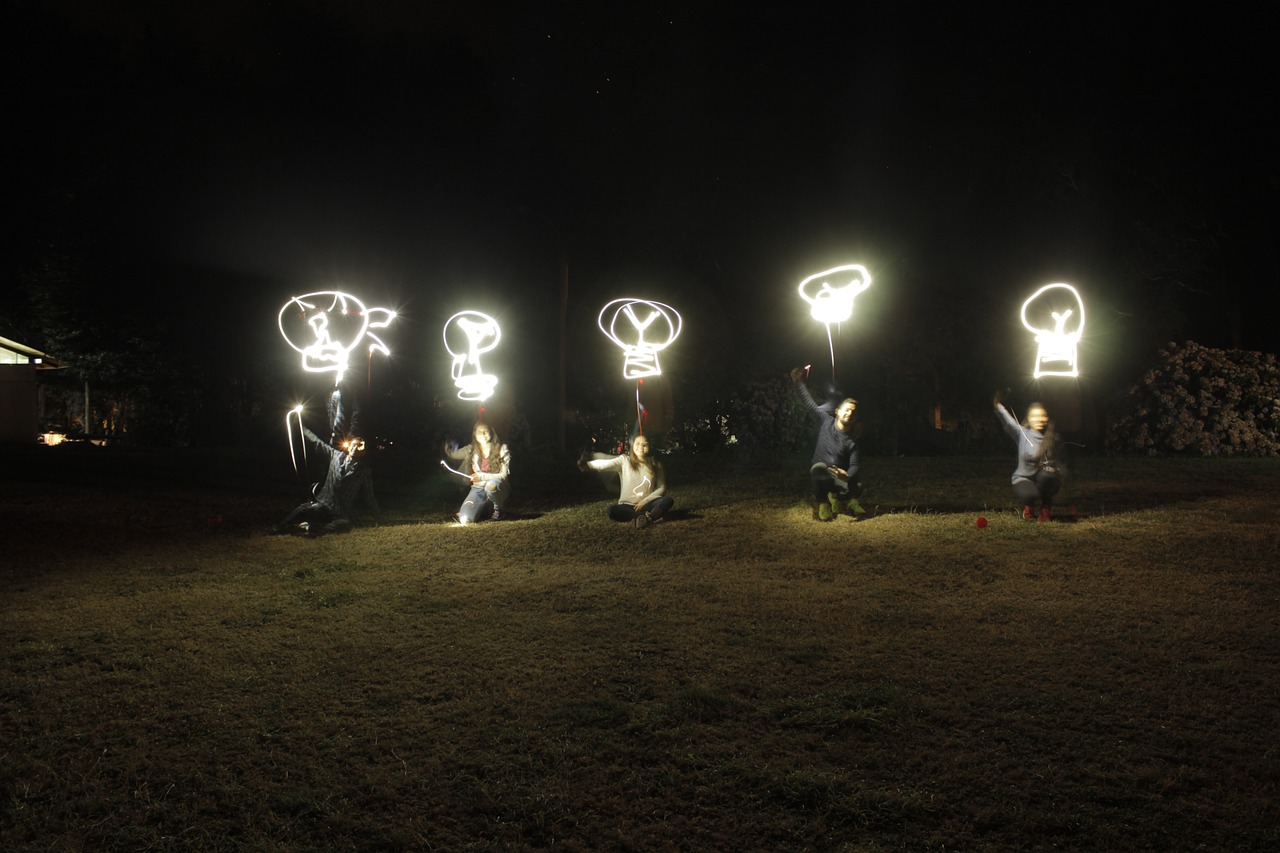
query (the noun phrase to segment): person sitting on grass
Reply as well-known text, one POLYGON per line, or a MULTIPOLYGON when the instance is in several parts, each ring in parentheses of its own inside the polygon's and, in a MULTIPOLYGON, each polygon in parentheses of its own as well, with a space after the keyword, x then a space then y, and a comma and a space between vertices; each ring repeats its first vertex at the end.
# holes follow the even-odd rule
POLYGON ((632 523, 639 529, 661 519, 673 507, 674 499, 665 494, 665 476, 663 466, 651 454, 651 443, 643 433, 639 433, 631 440, 629 452, 614 456, 596 454, 590 459, 585 453, 579 461, 579 469, 617 473, 620 479, 620 494, 618 503, 609 507, 608 516, 614 521, 632 523))
POLYGON ((851 398, 819 404, 813 398, 804 381, 807 369, 798 367, 792 370, 790 375, 804 401, 821 419, 810 469, 810 479, 814 520, 830 521, 842 512, 857 517, 866 513, 858 500, 862 493, 862 484, 859 480, 859 451, 855 438, 855 417, 857 401, 851 398))
POLYGON ((1050 521, 1052 503, 1061 486, 1061 468, 1055 460, 1056 432, 1045 407, 1037 402, 1028 406, 1025 424, 1020 424, 1004 404, 1004 394, 998 391, 993 401, 996 414, 1004 430, 1017 443, 1018 461, 1012 476, 1012 488, 1017 499, 1024 504, 1023 517, 1028 520, 1035 519, 1042 522, 1050 521), (1036 504, 1040 507, 1037 515, 1036 504))
POLYGON ((373 488, 372 470, 364 463, 365 443, 361 438, 351 437, 340 443, 340 447, 334 447, 304 426, 303 431, 304 440, 329 460, 324 481, 313 486, 314 499, 300 504, 279 524, 272 527, 270 532, 276 534, 297 533, 314 537, 324 532, 346 532, 353 526, 351 519, 357 507, 367 508, 375 517, 381 515, 373 488))
POLYGON ((502 510, 510 496, 511 489, 509 480, 511 456, 508 446, 500 441, 492 428, 483 422, 474 424, 471 444, 460 448, 446 446, 443 452, 452 459, 461 462, 460 473, 469 477, 470 489, 457 515, 458 523, 465 525, 486 519, 496 521, 502 520, 502 510))

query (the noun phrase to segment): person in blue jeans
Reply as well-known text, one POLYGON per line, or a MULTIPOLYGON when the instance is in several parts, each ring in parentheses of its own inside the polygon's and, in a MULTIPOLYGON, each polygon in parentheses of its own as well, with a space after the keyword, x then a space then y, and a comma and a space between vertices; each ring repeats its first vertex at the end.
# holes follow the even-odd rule
POLYGON ((486 519, 495 521, 502 520, 502 510, 511 495, 510 476, 511 455, 508 446, 500 441, 492 428, 483 422, 477 422, 473 428, 471 443, 461 448, 444 447, 445 454, 461 464, 459 469, 463 475, 469 477, 470 490, 457 515, 460 524, 465 525, 486 519))
POLYGON ((595 454, 595 458, 582 458, 579 463, 579 469, 615 473, 620 477, 620 494, 618 503, 609 507, 608 516, 615 521, 633 524, 640 529, 660 520, 674 506, 674 499, 665 494, 665 473, 662 464, 651 455, 651 444, 642 432, 632 439, 628 452, 615 456, 595 454))

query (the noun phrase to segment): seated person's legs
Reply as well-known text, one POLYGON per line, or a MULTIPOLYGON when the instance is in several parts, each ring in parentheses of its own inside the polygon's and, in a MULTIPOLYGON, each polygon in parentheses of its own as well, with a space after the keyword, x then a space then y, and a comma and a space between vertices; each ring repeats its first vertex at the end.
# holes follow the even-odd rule
POLYGON ((624 522, 632 522, 636 516, 636 509, 633 505, 619 503, 611 505, 607 511, 609 518, 615 521, 624 522))

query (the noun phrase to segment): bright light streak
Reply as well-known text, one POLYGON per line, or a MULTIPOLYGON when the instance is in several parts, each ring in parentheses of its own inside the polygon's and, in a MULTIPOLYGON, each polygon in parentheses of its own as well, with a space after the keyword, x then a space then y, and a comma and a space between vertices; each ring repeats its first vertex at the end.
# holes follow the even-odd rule
POLYGON ((799 284, 798 291, 801 297, 810 304, 811 317, 825 324, 830 351, 833 380, 835 373, 834 345, 831 334, 831 324, 845 322, 852 316, 854 298, 871 286, 871 277, 865 267, 856 263, 836 267, 808 277, 799 284), (839 281, 848 283, 832 286, 828 278, 835 278, 839 281), (819 287, 814 286, 813 282, 821 282, 819 287))
POLYGON ((298 432, 302 449, 304 465, 306 461, 306 447, 305 436, 303 432, 302 416, 303 406, 297 405, 286 413, 285 421, 286 431, 289 440, 291 460, 297 473, 298 468, 296 451, 293 440, 293 432, 290 422, 290 418, 296 418, 298 432))
POLYGON ((620 297, 606 304, 599 314, 598 324, 603 333, 624 351, 623 376, 629 379, 638 379, 662 374, 657 354, 672 343, 679 334, 682 326, 682 318, 673 307, 658 302, 620 297), (647 338, 651 332, 654 338, 647 338))
POLYGON ((470 476, 461 471, 450 466, 442 459, 440 462, 441 467, 450 472, 470 481, 470 476))
POLYGON ((808 277, 801 282, 798 289, 800 296, 810 304, 812 317, 828 326, 848 320, 852 316, 854 300, 856 296, 870 287, 872 279, 863 265, 851 264, 836 267, 808 277), (846 283, 833 286, 827 279, 837 277, 846 283), (813 283, 818 281, 822 284, 815 289, 813 283))
POLYGON ((463 400, 484 402, 492 395, 499 380, 495 375, 484 373, 480 363, 480 354, 494 350, 501 339, 500 327, 494 318, 478 311, 462 311, 452 316, 445 324, 443 334, 445 346, 452 357, 451 375, 458 390, 458 397, 463 400))
POLYGON ((1082 300, 1075 288, 1066 283, 1052 283, 1039 288, 1022 305, 1021 318, 1025 327, 1036 335, 1037 350, 1033 377, 1056 376, 1079 376, 1077 347, 1085 325, 1085 314, 1082 300), (1036 322, 1043 323, 1052 318, 1052 328, 1037 326, 1036 322), (1067 324, 1074 314, 1076 319, 1073 329, 1067 329, 1067 324), (1064 303, 1074 306, 1064 308, 1064 303))
POLYGON ((633 498, 641 499, 647 495, 652 489, 653 485, 649 477, 645 475, 640 483, 633 490, 633 498))
POLYGON ((282 307, 278 319, 279 330, 291 347, 302 355, 302 368, 308 372, 336 374, 335 381, 341 378, 348 367, 351 353, 363 340, 368 340, 370 354, 376 351, 389 355, 390 351, 383 341, 370 330, 385 328, 396 318, 394 311, 384 308, 369 308, 355 296, 339 291, 321 291, 293 298, 282 307))

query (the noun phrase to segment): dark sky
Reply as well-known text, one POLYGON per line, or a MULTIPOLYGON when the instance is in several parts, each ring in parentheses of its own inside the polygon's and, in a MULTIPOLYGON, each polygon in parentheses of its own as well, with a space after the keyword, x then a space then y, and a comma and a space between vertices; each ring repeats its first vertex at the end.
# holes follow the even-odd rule
POLYGON ((580 3, 463 4, 310 2, 127 3, 15 2, 6 69, 18 220, 10 233, 19 265, 51 241, 104 243, 138 267, 196 268, 254 285, 274 305, 295 293, 338 286, 405 313, 401 333, 434 348, 441 320, 460 308, 485 307, 516 325, 512 341, 536 358, 555 317, 561 258, 570 262, 570 323, 594 341, 594 312, 620 288, 640 287, 694 315, 707 343, 740 360, 818 360, 827 344, 793 292, 800 278, 838 263, 863 262, 877 279, 846 339, 869 348, 900 340, 907 325, 937 340, 952 322, 975 340, 1016 333, 1020 298, 1048 281, 1072 281, 1087 295, 1097 335, 1152 344, 1175 334, 1213 345, 1278 349, 1269 321, 1249 304, 1271 275, 1264 249, 1275 229, 1274 85, 1267 13, 1201 9, 1197 16, 1125 12, 1122 4, 1096 16, 1063 4, 974 4, 580 3))

